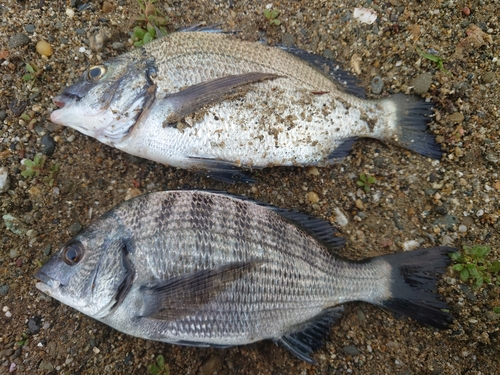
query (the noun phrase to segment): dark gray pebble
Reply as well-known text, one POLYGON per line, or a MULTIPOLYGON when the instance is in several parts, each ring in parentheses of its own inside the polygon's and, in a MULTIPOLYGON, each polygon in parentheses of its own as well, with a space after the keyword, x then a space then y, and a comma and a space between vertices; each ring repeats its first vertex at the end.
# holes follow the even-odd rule
POLYGON ((79 35, 84 35, 85 33, 85 29, 80 28, 76 28, 78 29, 75 29, 75 32, 79 35))
POLYGON ((8 292, 10 288, 9 285, 5 284, 6 285, 1 285, 0 288, 0 296, 5 296, 8 292))
POLYGON ((26 35, 22 33, 17 33, 10 38, 8 44, 10 48, 15 48, 28 44, 30 41, 29 37, 26 35))
POLYGON ((295 39, 293 35, 289 33, 285 33, 282 38, 282 41, 283 45, 288 46, 293 46, 295 43, 295 39))
POLYGON ((323 56, 328 59, 333 60, 334 58, 333 52, 329 49, 325 49, 323 53, 323 56))
POLYGON ((373 78, 371 82, 371 90, 373 94, 378 95, 382 92, 383 86, 384 84, 382 78, 379 76, 377 76, 373 78))
POLYGON ((80 232, 82 228, 82 225, 78 222, 74 223, 68 228, 68 230, 71 236, 74 236, 80 232))
POLYGON ((448 213, 447 208, 443 205, 439 206, 435 206, 434 209, 435 212, 440 215, 446 215, 448 213))
POLYGON ((42 148, 42 153, 45 155, 50 156, 54 153, 56 145, 54 138, 48 133, 47 133, 42 136, 41 140, 42 148))
POLYGON ((476 296, 473 294, 469 287, 463 284, 459 284, 459 288, 460 288, 464 295, 468 300, 472 302, 476 302, 477 300, 476 296))
POLYGON ((40 316, 36 316, 34 317, 29 319, 28 322, 28 330, 29 330, 31 334, 37 334, 41 330, 42 324, 42 320, 40 316))
POLYGON ((375 157, 373 160, 374 166, 378 168, 383 168, 387 166, 387 160, 385 158, 381 157, 375 157))
POLYGON ((51 254, 52 246, 53 245, 49 244, 44 248, 43 253, 44 256, 49 256, 51 254))
POLYGON ((437 219, 433 222, 433 226, 438 226, 445 229, 445 230, 449 230, 452 229, 453 225, 454 225, 458 224, 459 220, 456 216, 452 215, 446 215, 442 217, 437 219))
POLYGON ((3 121, 7 116, 7 114, 5 110, 0 110, 0 121, 3 121))
POLYGON ((29 25, 25 25, 25 31, 30 34, 33 34, 35 31, 35 26, 31 24, 27 24, 29 25))
POLYGON ((346 354, 351 355, 358 355, 360 354, 358 349, 354 346, 352 345, 347 346, 343 347, 343 350, 346 354))
POLYGON ((428 196, 433 196, 436 192, 436 190, 431 188, 426 188, 424 191, 425 195, 428 196))
POLYGON ((415 93, 420 95, 426 93, 429 89, 431 85, 432 81, 432 76, 429 72, 424 72, 414 78, 411 85, 413 86, 415 93))

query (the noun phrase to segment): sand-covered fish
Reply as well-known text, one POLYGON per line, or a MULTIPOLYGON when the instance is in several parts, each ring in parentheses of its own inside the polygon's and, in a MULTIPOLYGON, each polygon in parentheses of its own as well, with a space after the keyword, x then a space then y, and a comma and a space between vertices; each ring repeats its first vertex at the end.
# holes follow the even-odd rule
POLYGON ((284 50, 238 39, 230 34, 198 32, 176 32, 98 65, 89 67, 78 81, 52 100, 59 108, 51 114, 51 122, 71 127, 108 145, 140 157, 177 167, 210 171, 221 178, 229 177, 240 168, 260 168, 270 166, 287 166, 328 165, 346 156, 356 138, 369 137, 396 144, 437 160, 441 157, 440 148, 426 128, 432 105, 415 96, 399 94, 379 100, 368 100, 362 97, 363 90, 355 86, 353 77, 335 70, 335 64, 328 60, 297 49, 284 50))
POLYGON ((37 272, 37 288, 58 300, 122 332, 142 338, 183 345, 223 347, 246 344, 266 339, 278 341, 300 358, 312 362, 311 355, 329 332, 328 328, 343 312, 342 304, 351 301, 364 301, 393 310, 435 327, 446 328, 452 320, 449 314, 440 310, 448 307, 433 291, 438 276, 451 261, 447 254, 457 249, 439 247, 381 256, 356 262, 334 256, 329 250, 344 243, 329 223, 306 215, 223 194, 203 191, 166 191, 144 195, 122 203, 105 214, 70 241, 37 272))

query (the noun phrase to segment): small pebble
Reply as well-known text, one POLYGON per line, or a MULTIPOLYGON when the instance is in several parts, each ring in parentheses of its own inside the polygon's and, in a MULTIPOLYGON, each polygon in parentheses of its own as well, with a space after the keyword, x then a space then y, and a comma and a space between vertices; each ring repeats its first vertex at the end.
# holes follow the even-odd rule
POLYGON ((120 42, 115 42, 113 43, 112 43, 111 47, 114 49, 119 51, 120 50, 124 50, 125 48, 125 44, 124 44, 120 42))
POLYGON ((48 156, 52 156, 55 150, 56 144, 54 138, 48 133, 47 133, 42 136, 41 140, 42 148, 42 152, 43 154, 48 156))
POLYGON ((10 180, 7 168, 2 166, 1 168, 0 166, 0 193, 4 193, 8 191, 10 186, 10 180))
POLYGON ((490 83, 494 81, 495 77, 495 73, 490 71, 491 72, 486 72, 482 77, 483 82, 486 83, 490 83))
POLYGON ((406 241, 403 243, 403 247, 404 251, 409 251, 417 249, 420 245, 420 244, 418 241, 414 240, 408 240, 410 241, 406 241))
POLYGON ((379 76, 377 76, 373 78, 371 82, 371 90, 373 94, 378 95, 382 92, 383 86, 384 84, 382 78, 379 76))
POLYGON ((8 295, 7 294, 10 288, 9 285, 5 284, 0 286, 0 296, 8 295))
POLYGON ((429 72, 425 72, 421 74, 414 78, 411 84, 413 86, 414 90, 415 93, 420 95, 426 93, 430 88, 432 81, 432 76, 429 72))
POLYGON ((347 225, 348 225, 348 220, 347 218, 340 209, 336 207, 335 209, 334 207, 335 217, 335 221, 339 226, 344 227, 347 225))
POLYGON ((74 10, 70 8, 67 8, 65 12, 66 14, 69 18, 73 18, 75 14, 74 10))
POLYGON ((41 322, 41 318, 40 316, 36 316, 34 317, 29 319, 28 322, 28 330, 29 330, 31 334, 36 334, 40 332, 42 326, 41 322))
POLYGON ((29 37, 26 35, 22 33, 17 33, 10 38, 8 44, 10 48, 15 48, 20 47, 29 43, 30 41, 29 37))
POLYGON ((352 345, 347 346, 343 347, 343 351, 347 354, 350 355, 358 355, 360 354, 358 349, 354 346, 352 345))
POLYGON ((463 225, 461 225, 458 227, 458 231, 461 233, 463 233, 467 232, 467 226, 463 225))
POLYGON ((35 26, 31 24, 27 24, 29 25, 25 25, 25 27, 24 27, 26 32, 30 34, 33 34, 35 31, 35 26))
POLYGON ((40 55, 48 57, 51 56, 53 52, 50 44, 43 40, 40 40, 36 45, 36 50, 40 55))
POLYGON ((460 112, 454 112, 456 113, 451 114, 448 119, 451 124, 459 124, 463 122, 464 120, 464 115, 460 112))
POLYGON ((71 236, 74 236, 79 233, 82 228, 82 225, 78 222, 71 224, 68 230, 71 236))
POLYGON ((320 175, 320 173, 317 167, 308 167, 307 170, 307 174, 313 175, 316 176, 320 175))
POLYGON ((292 46, 295 44, 295 40, 294 36, 288 33, 285 33, 282 38, 282 44, 285 46, 292 46))
POLYGON ((102 12, 104 13, 108 13, 112 12, 114 8, 112 4, 108 1, 104 1, 102 5, 102 12))
POLYGON ((320 199, 319 198, 318 194, 315 192, 308 192, 307 195, 307 200, 311 203, 318 203, 320 199))
POLYGON ((465 16, 469 16, 471 12, 470 8, 468 7, 463 7, 462 12, 465 16))
POLYGON ((5 110, 0 110, 0 121, 6 120, 5 119, 7 116, 7 114, 5 110))

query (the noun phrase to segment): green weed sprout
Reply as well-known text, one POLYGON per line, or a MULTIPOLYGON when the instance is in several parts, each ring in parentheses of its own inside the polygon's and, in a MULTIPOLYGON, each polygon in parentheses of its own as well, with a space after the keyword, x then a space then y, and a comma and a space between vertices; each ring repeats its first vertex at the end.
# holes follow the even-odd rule
POLYGON ((433 55, 433 54, 426 53, 420 50, 416 47, 415 47, 417 52, 423 57, 435 63, 438 69, 440 70, 451 77, 453 76, 449 71, 445 69, 443 65, 444 61, 441 57, 433 55))
POLYGON ((24 75, 23 76, 22 78, 25 82, 26 81, 34 80, 37 76, 41 74, 41 70, 36 67, 35 65, 32 65, 28 63, 27 62, 25 68, 28 73, 24 75))
POLYGON ((264 15, 269 22, 270 25, 274 25, 277 26, 281 25, 281 21, 277 18, 279 16, 280 12, 276 9, 265 9, 263 12, 264 15))
POLYGON ((364 191, 367 193, 370 191, 371 185, 375 183, 376 181, 375 177, 371 176, 368 174, 361 173, 359 177, 359 180, 356 182, 358 186, 363 187, 364 191))
POLYGON ((157 358, 155 363, 151 364, 147 367, 148 371, 151 375, 169 375, 169 369, 168 365, 166 365, 164 361, 164 357, 160 354, 157 358))
POLYGON ((453 266, 453 270, 460 273, 460 277, 463 282, 472 281, 475 288, 479 288, 484 284, 482 283, 500 285, 500 280, 496 276, 500 270, 500 261, 491 261, 485 257, 490 253, 491 249, 489 246, 475 245, 471 247, 467 246, 463 246, 463 252, 452 253, 449 255, 457 264, 453 266))
POLYGON ((168 33, 164 27, 167 23, 167 18, 158 10, 154 4, 157 3, 157 0, 137 0, 142 13, 139 17, 134 17, 134 21, 139 23, 142 25, 134 27, 132 34, 132 38, 134 42, 134 45, 138 47, 148 43, 158 36, 164 36, 168 33))
POLYGON ((44 167, 46 160, 45 156, 41 154, 36 154, 33 160, 27 159, 23 159, 22 163, 26 168, 25 170, 21 171, 21 175, 25 178, 32 177, 38 177, 42 174, 46 174, 42 180, 45 184, 51 187, 54 186, 55 175, 58 171, 60 167, 60 163, 53 164, 47 171, 44 167))

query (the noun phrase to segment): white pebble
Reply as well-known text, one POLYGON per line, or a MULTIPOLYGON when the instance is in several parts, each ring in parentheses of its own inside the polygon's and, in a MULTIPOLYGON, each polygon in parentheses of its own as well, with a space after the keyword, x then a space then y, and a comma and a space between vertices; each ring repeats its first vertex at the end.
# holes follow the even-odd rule
POLYGON ((339 208, 334 208, 334 210, 336 218, 335 220, 338 225, 342 227, 346 226, 348 224, 348 220, 347 218, 342 212, 339 208))
POLYGON ((8 310, 5 314, 6 317, 8 318, 12 317, 12 313, 9 311, 8 310))
POLYGON ((94 347, 93 350, 94 353, 96 354, 100 353, 100 349, 99 349, 96 347, 94 347))
POLYGON ((417 240, 410 240, 403 243, 403 247, 404 251, 409 251, 414 250, 418 248, 420 244, 419 243, 417 240))
POLYGON ((467 230, 467 226, 463 225, 460 225, 458 229, 459 232, 461 233, 465 233, 467 230))
POLYGON ((0 167, 0 193, 4 193, 8 191, 10 186, 10 179, 8 173, 8 169, 5 167, 0 167))
POLYGON ((7 306, 3 306, 2 311, 5 312, 9 311, 9 307, 7 306))
POLYGON ((477 211, 476 216, 479 217, 483 216, 484 212, 484 211, 485 210, 481 209, 477 211))
POLYGON ((69 18, 73 18, 75 13, 71 8, 67 8, 65 12, 66 14, 69 18))

